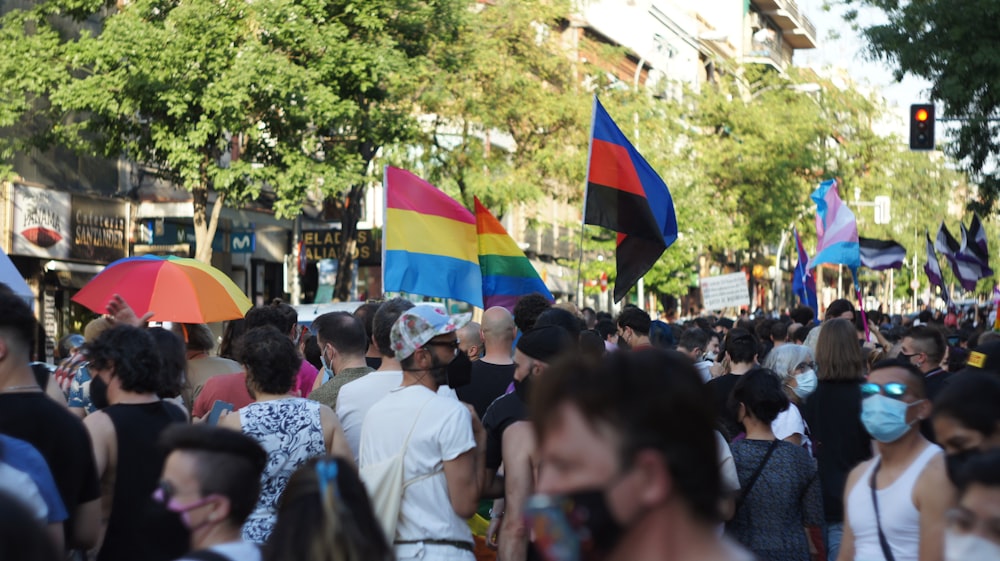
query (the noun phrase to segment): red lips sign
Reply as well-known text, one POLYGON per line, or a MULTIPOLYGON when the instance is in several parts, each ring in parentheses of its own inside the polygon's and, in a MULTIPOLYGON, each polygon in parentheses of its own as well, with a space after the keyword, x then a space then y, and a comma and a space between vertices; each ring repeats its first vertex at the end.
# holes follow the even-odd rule
POLYGON ((63 239, 63 238, 57 231, 40 226, 35 226, 24 230, 20 233, 25 239, 38 246, 44 248, 50 248, 63 239))

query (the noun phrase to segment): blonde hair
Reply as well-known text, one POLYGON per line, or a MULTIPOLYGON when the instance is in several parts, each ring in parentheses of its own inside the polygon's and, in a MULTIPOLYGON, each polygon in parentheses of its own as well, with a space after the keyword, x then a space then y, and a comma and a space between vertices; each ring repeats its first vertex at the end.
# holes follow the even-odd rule
POLYGON ((93 343, 102 333, 110 328, 114 325, 113 320, 106 317, 99 317, 89 322, 84 328, 84 338, 86 343, 93 343))

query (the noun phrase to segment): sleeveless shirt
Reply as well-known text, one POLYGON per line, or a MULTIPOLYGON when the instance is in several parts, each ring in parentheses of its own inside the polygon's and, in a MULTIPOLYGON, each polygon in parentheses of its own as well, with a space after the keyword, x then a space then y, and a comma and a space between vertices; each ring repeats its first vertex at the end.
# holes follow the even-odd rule
POLYGON ((179 407, 160 401, 141 404, 116 404, 102 410, 110 417, 115 429, 117 445, 117 457, 112 506, 105 537, 97 557, 97 561, 133 561, 139 559, 146 561, 168 561, 178 558, 189 549, 189 535, 177 514, 168 511, 151 498, 159 482, 166 454, 158 446, 159 434, 172 423, 185 422, 186 417, 179 407))
MULTIPOLYGON (((884 489, 876 490, 879 513, 879 521, 896 561, 918 561, 920 533, 920 514, 913 503, 912 495, 916 482, 927 464, 941 450, 937 445, 929 444, 894 482, 884 489)), ((855 538, 855 560, 860 561, 884 561, 885 557, 880 544, 870 486, 871 474, 881 457, 876 457, 852 489, 847 498, 848 519, 855 538)))

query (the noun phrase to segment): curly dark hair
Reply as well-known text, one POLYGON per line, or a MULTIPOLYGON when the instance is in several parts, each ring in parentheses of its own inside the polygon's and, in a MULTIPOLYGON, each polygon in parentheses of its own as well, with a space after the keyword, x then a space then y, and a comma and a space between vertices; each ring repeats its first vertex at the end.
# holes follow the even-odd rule
POLYGON ((295 346, 286 334, 282 333, 273 325, 267 325, 248 330, 243 336, 240 343, 240 361, 246 369, 248 382, 252 381, 255 387, 262 392, 270 394, 284 394, 289 392, 293 387, 301 362, 295 346))
POLYGON ((291 332, 297 321, 297 312, 289 305, 279 301, 263 306, 256 306, 247 312, 245 319, 245 328, 248 330, 267 325, 274 326, 287 337, 291 332))
POLYGON ((113 368, 115 376, 119 378, 122 390, 138 393, 159 393, 162 387, 161 370, 161 359, 156 342, 147 330, 129 325, 117 325, 105 331, 92 343, 88 345, 87 355, 89 359, 91 370, 113 368))
POLYGON ((515 305, 513 310, 514 322, 519 331, 523 333, 532 329, 539 316, 545 311, 551 308, 551 303, 546 297, 541 294, 536 292, 521 297, 515 305))
POLYGON ((184 384, 184 376, 187 363, 184 343, 176 333, 160 327, 154 327, 147 330, 155 342, 160 356, 160 364, 161 386, 157 393, 162 398, 171 398, 176 397, 180 394, 184 384))

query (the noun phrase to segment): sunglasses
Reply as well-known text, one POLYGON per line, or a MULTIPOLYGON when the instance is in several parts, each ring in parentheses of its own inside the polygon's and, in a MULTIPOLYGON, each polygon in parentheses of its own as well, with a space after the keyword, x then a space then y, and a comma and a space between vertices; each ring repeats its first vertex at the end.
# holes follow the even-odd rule
POLYGON ((902 399, 907 390, 907 385, 900 383, 892 382, 882 385, 870 382, 861 384, 861 392, 863 399, 877 394, 882 393, 888 397, 895 399, 902 399))

